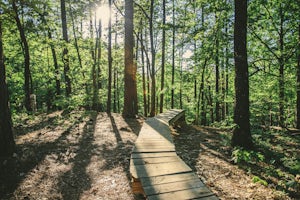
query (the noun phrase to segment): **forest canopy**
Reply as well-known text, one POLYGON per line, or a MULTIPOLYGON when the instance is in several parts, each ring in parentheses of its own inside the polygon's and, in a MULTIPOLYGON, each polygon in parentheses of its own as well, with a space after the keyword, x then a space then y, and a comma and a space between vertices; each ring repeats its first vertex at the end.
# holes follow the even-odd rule
MULTIPOLYGON (((102 111, 122 112, 124 99, 124 50, 125 31, 124 26, 125 6, 123 1, 51 1, 32 0, 28 1, 6 0, 1 2, 1 17, 3 33, 3 47, 6 70, 6 76, 10 100, 10 106, 13 116, 25 111, 30 112, 35 111, 31 101, 34 96, 38 113, 59 109, 72 109, 80 107, 102 111)), ((187 1, 176 0, 170 1, 151 1, 135 0, 134 5, 133 29, 134 43, 133 53, 136 70, 137 102, 138 113, 148 116, 170 108, 184 108, 187 112, 187 120, 191 123, 207 125, 222 121, 226 124, 232 124, 235 98, 234 83, 234 50, 233 46, 234 14, 234 1, 226 0, 218 1, 214 0, 208 1, 199 0, 187 1)), ((277 125, 285 127, 299 127, 299 116, 297 121, 297 108, 299 81, 299 3, 295 1, 269 1, 253 0, 248 2, 247 49, 249 70, 250 120, 252 125, 277 125)))

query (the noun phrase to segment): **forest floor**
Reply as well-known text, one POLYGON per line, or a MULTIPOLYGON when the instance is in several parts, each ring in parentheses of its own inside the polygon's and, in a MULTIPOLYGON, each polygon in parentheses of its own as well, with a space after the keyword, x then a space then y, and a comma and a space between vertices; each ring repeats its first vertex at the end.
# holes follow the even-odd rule
MULTIPOLYGON (((129 164, 130 154, 143 122, 143 118, 133 119, 125 119, 119 114, 108 115, 104 113, 81 111, 65 112, 59 111, 49 114, 43 114, 35 116, 22 116, 14 122, 17 150, 12 158, 0 160, 0 199, 112 199, 141 199, 141 197, 133 195, 130 186, 129 164)), ((289 199, 289 197, 281 192, 276 191, 272 185, 265 185, 253 182, 253 175, 248 171, 237 166, 231 159, 231 150, 224 142, 223 132, 221 130, 191 126, 186 126, 175 130, 175 142, 177 152, 182 158, 199 176, 208 186, 215 193, 222 199, 289 199)))

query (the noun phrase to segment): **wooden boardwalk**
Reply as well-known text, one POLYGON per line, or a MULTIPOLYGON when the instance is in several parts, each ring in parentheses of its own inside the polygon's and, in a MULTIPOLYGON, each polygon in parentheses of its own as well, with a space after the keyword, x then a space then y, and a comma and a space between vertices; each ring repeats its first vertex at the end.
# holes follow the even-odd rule
POLYGON ((148 119, 143 124, 131 156, 130 165, 130 171, 132 178, 132 184, 133 192, 144 194, 145 197, 150 200, 176 200, 191 199, 212 200, 216 200, 218 199, 200 180, 192 171, 190 167, 185 164, 177 155, 175 150, 175 146, 173 142, 169 125, 173 124, 181 120, 184 120, 184 111, 182 110, 173 109, 148 119))

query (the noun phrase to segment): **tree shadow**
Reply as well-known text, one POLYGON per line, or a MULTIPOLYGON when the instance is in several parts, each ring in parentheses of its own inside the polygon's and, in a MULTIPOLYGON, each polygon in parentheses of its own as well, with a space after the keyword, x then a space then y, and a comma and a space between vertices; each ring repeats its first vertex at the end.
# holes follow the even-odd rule
POLYGON ((65 199, 79 199, 81 194, 85 191, 91 188, 91 181, 90 177, 87 173, 86 169, 91 160, 91 158, 94 154, 93 151, 96 147, 93 143, 97 114, 94 113, 91 117, 89 122, 86 123, 83 129, 83 133, 76 146, 78 148, 76 156, 72 159, 73 166, 70 170, 61 175, 58 179, 59 181, 58 186, 64 200, 65 199))
POLYGON ((177 154, 196 172, 196 166, 199 155, 203 151, 207 151, 211 154, 218 158, 223 160, 228 163, 232 163, 228 157, 231 153, 231 149, 222 149, 221 151, 222 146, 221 142, 222 138, 219 134, 215 133, 210 130, 205 129, 201 131, 189 125, 184 126, 179 129, 175 129, 178 131, 179 135, 174 137, 174 141, 176 149, 177 154), (205 133, 206 131, 210 131, 211 134, 205 133), (224 153, 220 153, 220 151, 223 152, 224 153))
POLYGON ((85 116, 84 112, 71 124, 68 127, 59 137, 52 142, 45 142, 41 143, 29 142, 22 144, 16 146, 16 150, 17 156, 8 159, 8 160, 0 162, 0 199, 8 199, 12 198, 13 193, 19 186, 29 172, 34 169, 45 159, 47 155, 53 154, 57 154, 66 152, 68 148, 67 141, 67 137, 71 134, 71 130, 75 129, 81 122, 85 116), (3 162, 6 162, 6 164, 2 165, 3 162))
POLYGON ((138 136, 142 126, 142 122, 140 121, 136 118, 124 118, 125 122, 126 122, 133 132, 134 134, 138 136))

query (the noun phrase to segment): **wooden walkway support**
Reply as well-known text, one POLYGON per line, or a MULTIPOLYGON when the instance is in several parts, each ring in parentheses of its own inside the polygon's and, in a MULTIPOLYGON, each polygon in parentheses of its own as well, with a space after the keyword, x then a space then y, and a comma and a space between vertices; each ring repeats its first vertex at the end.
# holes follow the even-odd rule
POLYGON ((212 200, 216 200, 218 199, 200 180, 192 171, 190 167, 185 164, 176 153, 169 126, 177 122, 184 121, 184 110, 173 109, 146 120, 143 125, 137 139, 131 156, 130 165, 130 171, 132 179, 132 188, 134 193, 140 193, 150 200, 178 200, 191 199, 212 200))

